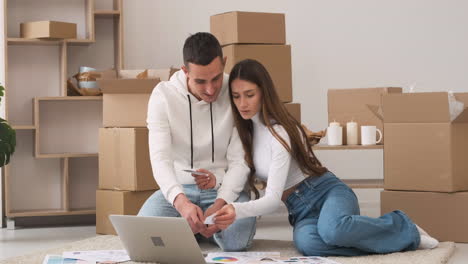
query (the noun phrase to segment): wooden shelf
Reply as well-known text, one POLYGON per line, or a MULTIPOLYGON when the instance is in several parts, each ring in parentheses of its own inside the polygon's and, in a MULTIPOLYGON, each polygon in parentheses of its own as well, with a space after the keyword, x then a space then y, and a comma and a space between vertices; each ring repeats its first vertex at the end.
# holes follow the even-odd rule
POLYGON ((101 101, 103 97, 101 96, 61 96, 59 97, 37 97, 36 100, 39 101, 101 101))
POLYGON ((37 128, 33 125, 12 125, 12 128, 16 130, 34 130, 37 128))
POLYGON ((95 10, 94 13, 95 16, 100 17, 111 17, 120 16, 121 14, 122 13, 118 10, 95 10))
POLYGON ((359 145, 350 145, 332 146, 324 144, 313 145, 313 150, 357 150, 376 149, 383 149, 384 147, 384 145, 371 145, 367 146, 359 145))
POLYGON ((10 45, 42 45, 46 46, 51 45, 60 45, 65 42, 72 45, 88 45, 93 43, 96 42, 90 39, 75 39, 55 40, 37 39, 15 38, 7 38, 7 43, 10 45))
POLYGON ((81 209, 79 210, 72 210, 68 211, 64 210, 41 210, 19 211, 15 211, 8 213, 7 214, 8 217, 20 217, 41 216, 54 216, 75 215, 91 215, 96 213, 96 209, 81 209))
POLYGON ((367 189, 382 188, 384 187, 384 183, 383 179, 368 180, 362 179, 351 180, 349 179, 343 179, 342 181, 346 184, 351 188, 356 189, 367 189))
POLYGON ((72 153, 54 154, 44 154, 40 153, 42 154, 38 154, 34 157, 39 158, 76 158, 93 157, 98 157, 98 153, 72 153))

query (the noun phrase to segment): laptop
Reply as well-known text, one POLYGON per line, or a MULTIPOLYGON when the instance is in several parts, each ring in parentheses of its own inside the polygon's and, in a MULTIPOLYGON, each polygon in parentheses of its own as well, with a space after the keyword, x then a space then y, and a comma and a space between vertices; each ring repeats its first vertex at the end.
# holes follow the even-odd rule
POLYGON ((178 217, 152 217, 121 215, 110 215, 109 217, 129 256, 132 261, 141 262, 155 262, 163 264, 184 264, 188 263, 199 264, 206 264, 205 260, 201 250, 188 224, 184 218, 178 217))

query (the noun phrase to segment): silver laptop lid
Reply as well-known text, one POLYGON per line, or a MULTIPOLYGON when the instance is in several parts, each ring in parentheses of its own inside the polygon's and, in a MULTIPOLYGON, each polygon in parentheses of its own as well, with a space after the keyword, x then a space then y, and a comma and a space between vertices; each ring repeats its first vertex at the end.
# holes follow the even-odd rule
POLYGON ((176 217, 151 217, 120 215, 110 215, 109 217, 129 256, 133 261, 148 262, 157 262, 163 264, 180 264, 185 263, 202 264, 206 263, 199 246, 188 224, 184 218, 176 217))

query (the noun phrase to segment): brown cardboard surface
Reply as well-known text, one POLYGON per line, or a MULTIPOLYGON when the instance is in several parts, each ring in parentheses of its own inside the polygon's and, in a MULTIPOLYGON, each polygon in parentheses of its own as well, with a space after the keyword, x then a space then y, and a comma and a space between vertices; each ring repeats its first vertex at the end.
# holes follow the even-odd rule
POLYGON ((284 105, 290 114, 300 123, 301 123, 301 104, 297 103, 285 103, 284 105))
POLYGON ((138 74, 143 73, 141 72, 147 71, 148 75, 148 79, 155 79, 159 78, 162 81, 168 81, 173 74, 179 70, 179 69, 170 67, 172 68, 160 69, 151 69, 129 70, 120 70, 118 74, 120 79, 132 79, 137 78, 138 74))
POLYGON ((20 34, 21 38, 34 38, 57 39, 76 39, 77 33, 77 24, 73 23, 54 21, 36 21, 32 22, 20 23, 20 34))
POLYGON ((417 93, 397 95, 384 95, 384 108, 386 140, 384 151, 384 188, 391 190, 426 191, 439 192, 455 192, 468 190, 468 166, 466 160, 468 153, 468 120, 462 117, 468 113, 466 109, 455 122, 450 122, 448 96, 446 92, 437 92, 433 93, 417 93))
POLYGON ((152 190, 159 189, 153 176, 149 154, 148 137, 148 128, 101 128, 99 131, 99 189, 122 190, 135 191, 152 190))
POLYGON ((381 191, 381 213, 384 214, 396 210, 403 210, 416 224, 420 226, 432 236, 441 241, 451 241, 464 243, 468 243, 468 229, 465 224, 468 223, 468 212, 467 208, 468 202, 468 192, 446 193, 424 192, 385 191, 381 191))
POLYGON ((210 16, 210 31, 218 40, 222 46, 230 44, 242 43, 249 44, 257 43, 258 44, 286 44, 285 21, 285 15, 280 13, 269 13, 247 12, 234 11, 210 16))
POLYGON ((159 82, 159 79, 105 79, 97 81, 103 93, 103 127, 146 127, 147 108, 149 99, 152 91, 159 82))
MULTIPOLYGON (((358 144, 361 144, 361 136, 360 127, 363 125, 374 125, 383 132, 385 139, 385 135, 382 117, 382 96, 386 94, 401 93, 403 88, 393 87, 383 87, 379 88, 366 88, 344 89, 332 89, 328 90, 328 122, 339 122, 343 128, 343 135, 346 135, 346 123, 352 121, 358 122, 358 144)), ((343 137, 344 144, 346 144, 346 137, 343 137)), ((383 144, 384 140, 383 140, 378 144, 383 144)))
POLYGON ((137 215, 141 207, 144 203, 155 191, 144 191, 138 192, 124 191, 96 190, 96 234, 108 234, 117 235, 108 217, 110 214, 125 215, 137 215))
POLYGON ((239 62, 245 59, 254 59, 263 64, 271 76, 281 101, 287 103, 292 101, 292 81, 291 58, 291 45, 230 45, 223 47, 223 55, 228 57, 225 68, 225 72, 229 74, 231 70, 237 62, 239 62))

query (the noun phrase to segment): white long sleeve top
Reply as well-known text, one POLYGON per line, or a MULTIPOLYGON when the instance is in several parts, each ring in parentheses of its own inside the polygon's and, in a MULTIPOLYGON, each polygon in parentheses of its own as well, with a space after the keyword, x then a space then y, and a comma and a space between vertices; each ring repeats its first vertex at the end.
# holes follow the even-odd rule
MULTIPOLYGON (((252 118, 253 124, 253 160, 256 171, 256 176, 260 179, 266 181, 267 185, 264 196, 258 199, 247 202, 237 203, 232 203, 236 212, 236 219, 266 214, 274 212, 280 204, 283 191, 297 184, 306 178, 306 177, 300 169, 296 161, 292 158, 290 153, 285 148, 273 135, 260 119, 260 114, 258 113, 252 118)), ((286 142, 290 147, 290 139, 284 128, 277 124, 272 127, 286 142)))
POLYGON ((149 131, 149 142, 150 158, 154 177, 166 199, 172 204, 178 194, 185 193, 181 184, 195 184, 194 178, 182 169, 196 169, 203 168, 212 172, 216 177, 218 197, 229 203, 235 201, 244 188, 248 177, 249 169, 244 159, 244 151, 236 128, 234 124, 227 83, 228 76, 225 74, 223 78, 223 84, 217 100, 211 104, 196 98, 188 91, 186 74, 182 70, 175 73, 168 81, 160 82, 153 91, 149 100, 147 118, 147 124, 149 131))

